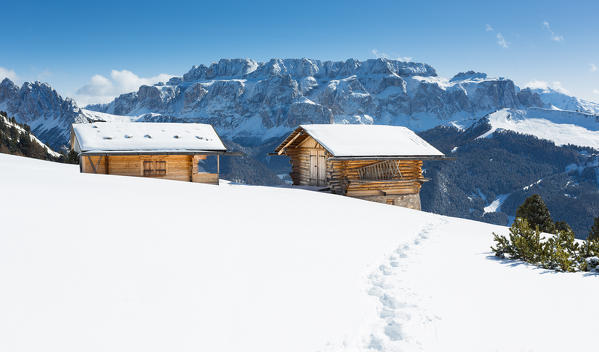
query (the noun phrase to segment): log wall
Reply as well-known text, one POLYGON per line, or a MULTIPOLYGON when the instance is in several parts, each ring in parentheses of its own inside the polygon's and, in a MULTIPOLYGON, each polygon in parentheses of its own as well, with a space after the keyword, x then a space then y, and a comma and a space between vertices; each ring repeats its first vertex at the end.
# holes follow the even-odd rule
POLYGON ((376 163, 379 161, 367 160, 331 160, 329 159, 327 163, 328 179, 332 192, 352 196, 359 196, 395 195, 412 194, 419 193, 421 184, 425 180, 422 176, 422 161, 418 160, 393 160, 396 164, 401 173, 402 178, 397 180, 361 180, 358 172, 358 168, 376 163))
POLYGON ((118 155, 87 156, 83 155, 81 158, 81 170, 85 173, 93 173, 156 178, 194 182, 218 184, 219 175, 211 173, 198 173, 197 168, 197 160, 207 157, 204 155, 118 155), (165 161, 166 171, 165 175, 160 175, 144 176, 144 161, 165 161))
POLYGON ((310 176, 310 152, 313 150, 319 150, 324 151, 327 159, 329 155, 328 152, 313 139, 309 137, 297 147, 286 150, 286 155, 290 158, 291 168, 290 176, 294 185, 310 185, 311 181, 310 176))

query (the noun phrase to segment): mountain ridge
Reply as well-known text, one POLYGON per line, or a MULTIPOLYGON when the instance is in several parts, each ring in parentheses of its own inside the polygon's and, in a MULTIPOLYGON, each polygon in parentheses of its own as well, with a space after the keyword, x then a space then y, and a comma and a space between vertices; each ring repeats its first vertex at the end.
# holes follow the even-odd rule
POLYGON ((211 123, 233 137, 242 136, 274 135, 270 130, 280 127, 292 128, 301 123, 381 123, 407 126, 418 131, 454 121, 466 125, 486 114, 504 107, 524 108, 532 106, 545 107, 540 97, 528 89, 519 89, 511 80, 500 78, 488 78, 486 74, 471 71, 458 74, 450 80, 440 78, 429 64, 380 59, 360 61, 352 59, 337 62, 305 59, 275 59, 262 63, 247 59, 223 59, 209 66, 195 66, 182 76, 151 86, 143 86, 136 92, 123 94, 108 104, 87 106, 88 109, 111 114, 141 116, 140 120, 200 121, 211 123), (150 112, 158 115, 147 116, 150 112))
POLYGON ((137 91, 122 94, 107 104, 88 105, 84 110, 69 98, 62 98, 49 84, 38 82, 26 82, 20 87, 5 78, 0 85, 0 107, 20 122, 29 124, 36 135, 53 149, 58 150, 67 145, 70 123, 97 121, 162 121, 211 123, 225 138, 257 144, 272 138, 278 138, 299 124, 306 123, 367 123, 401 125, 420 131, 443 125, 467 128, 484 116, 504 108, 518 109, 539 108, 576 111, 588 114, 599 114, 599 104, 582 100, 549 87, 520 88, 510 79, 489 77, 484 73, 473 71, 460 72, 449 79, 439 77, 435 69, 427 64, 384 59, 325 61, 304 58, 300 59, 272 59, 263 63, 248 59, 223 59, 209 65, 197 65, 181 76, 150 86, 142 84, 137 91))

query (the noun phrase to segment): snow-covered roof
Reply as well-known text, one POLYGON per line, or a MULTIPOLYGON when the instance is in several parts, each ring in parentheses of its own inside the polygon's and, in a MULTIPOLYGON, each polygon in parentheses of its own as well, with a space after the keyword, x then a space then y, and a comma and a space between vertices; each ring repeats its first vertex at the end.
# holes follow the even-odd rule
POLYGON ((212 126, 208 124, 188 123, 154 123, 144 122, 116 123, 99 122, 95 123, 72 124, 75 137, 74 149, 78 152, 158 152, 166 152, 215 151, 226 151, 226 148, 212 126))
POLYGON ((401 126, 350 124, 312 124, 308 125, 300 125, 275 151, 280 154, 291 143, 294 136, 304 131, 335 157, 441 157, 445 155, 428 143, 409 129, 401 126))

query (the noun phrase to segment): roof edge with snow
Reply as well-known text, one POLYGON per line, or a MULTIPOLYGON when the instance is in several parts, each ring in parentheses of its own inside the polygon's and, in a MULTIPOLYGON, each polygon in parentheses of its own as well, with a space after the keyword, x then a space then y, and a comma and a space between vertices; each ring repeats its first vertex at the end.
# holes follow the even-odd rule
POLYGON ((335 158, 339 160, 346 159, 415 159, 419 160, 430 159, 446 159, 445 155, 409 129, 401 126, 378 125, 342 124, 312 124, 310 125, 300 125, 281 143, 275 149, 274 154, 283 155, 288 147, 302 136, 310 136, 335 158))
POLYGON ((73 124, 72 129, 73 136, 72 141, 72 147, 77 153, 92 154, 120 154, 124 155, 147 154, 183 154, 206 153, 226 153, 227 149, 213 127, 209 124, 187 123, 116 122, 112 123, 102 122, 73 124))

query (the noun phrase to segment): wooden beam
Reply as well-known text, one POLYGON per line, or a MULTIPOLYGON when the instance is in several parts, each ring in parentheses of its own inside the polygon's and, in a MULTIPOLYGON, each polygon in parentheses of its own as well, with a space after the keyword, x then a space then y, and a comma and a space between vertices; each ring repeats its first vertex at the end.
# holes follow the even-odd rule
POLYGON ((102 160, 104 156, 102 155, 100 155, 97 162, 96 167, 95 165, 94 169, 97 174, 97 169, 99 168, 100 164, 100 163, 102 160))
POLYGON ((284 153, 287 147, 288 146, 300 136, 304 134, 303 133, 302 131, 298 131, 296 135, 288 142, 284 145, 282 146, 278 154, 280 155, 284 153))
POLYGON ((93 173, 97 173, 97 170, 91 158, 91 156, 87 155, 88 162, 89 162, 91 166, 93 171, 95 172, 93 173))

